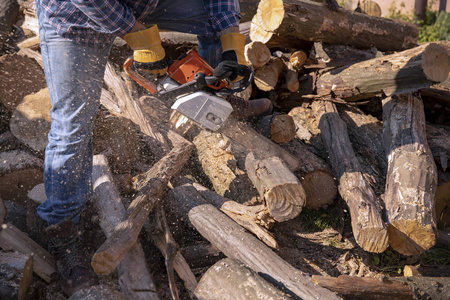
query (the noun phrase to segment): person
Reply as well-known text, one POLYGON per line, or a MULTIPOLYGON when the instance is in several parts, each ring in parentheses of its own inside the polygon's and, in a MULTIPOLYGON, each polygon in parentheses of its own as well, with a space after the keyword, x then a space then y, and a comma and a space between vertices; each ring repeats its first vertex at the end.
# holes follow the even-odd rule
MULTIPOLYGON (((47 200, 38 207, 37 213, 46 223, 45 232, 48 238, 50 252, 54 255, 63 292, 69 296, 79 289, 97 284, 98 280, 90 265, 80 238, 81 231, 80 215, 93 192, 91 178, 93 154, 92 145, 92 135, 94 119, 99 105, 106 63, 115 38, 123 37, 133 51, 134 59, 152 72, 163 74, 167 68, 165 54, 159 34, 159 28, 194 34, 198 37, 199 53, 214 69, 214 75, 221 76, 231 71, 230 80, 236 80, 240 65, 245 65, 244 52, 245 36, 239 33, 238 27, 240 16, 238 0, 105 0, 35 0, 39 25, 40 45, 45 74, 52 105, 50 113, 52 121, 45 152, 44 171, 44 181, 47 200)), ((243 116, 257 115, 268 109, 270 105, 268 98, 237 103, 243 116)))

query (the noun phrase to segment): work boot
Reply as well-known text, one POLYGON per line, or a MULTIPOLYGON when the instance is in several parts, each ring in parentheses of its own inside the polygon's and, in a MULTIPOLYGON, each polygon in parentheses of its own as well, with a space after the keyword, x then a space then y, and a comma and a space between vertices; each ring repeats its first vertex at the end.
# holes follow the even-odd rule
POLYGON ((232 116, 238 119, 244 119, 258 116, 264 114, 269 114, 273 111, 273 106, 270 100, 266 98, 257 99, 251 100, 245 100, 242 98, 233 95, 229 95, 227 99, 233 108, 232 116))
POLYGON ((90 266, 87 254, 84 248, 80 238, 81 231, 68 219, 66 219, 57 224, 49 226, 45 230, 46 235, 49 239, 49 252, 54 256, 56 263, 58 273, 60 277, 60 282, 62 290, 68 297, 80 289, 93 286, 98 284, 98 278, 90 266))

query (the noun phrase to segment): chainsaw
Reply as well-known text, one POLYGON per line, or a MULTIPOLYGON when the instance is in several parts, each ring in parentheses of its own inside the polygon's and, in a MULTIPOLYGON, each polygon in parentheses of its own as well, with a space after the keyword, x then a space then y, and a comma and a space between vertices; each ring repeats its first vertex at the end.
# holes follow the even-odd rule
POLYGON ((216 131, 221 128, 233 110, 232 105, 222 97, 242 91, 250 84, 253 79, 253 73, 252 69, 243 66, 239 71, 239 75, 244 77, 238 83, 238 87, 229 88, 230 84, 223 79, 232 74, 231 73, 225 74, 224 78, 219 78, 213 75, 213 68, 204 60, 200 56, 196 51, 191 50, 175 61, 171 61, 166 74, 158 77, 152 76, 148 78, 140 74, 133 65, 134 61, 132 57, 128 58, 124 64, 124 71, 135 81, 147 90, 153 95, 166 103, 170 107, 201 126, 212 131, 216 131))

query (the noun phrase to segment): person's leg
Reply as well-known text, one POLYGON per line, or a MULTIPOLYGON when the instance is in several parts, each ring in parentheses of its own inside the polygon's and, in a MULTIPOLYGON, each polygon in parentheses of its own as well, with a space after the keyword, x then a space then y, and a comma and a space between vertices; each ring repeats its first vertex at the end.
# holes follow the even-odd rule
POLYGON ((48 135, 49 142, 45 150, 44 179, 47 200, 38 207, 38 215, 50 225, 61 222, 64 218, 69 218, 74 224, 78 223, 80 214, 86 202, 92 194, 91 176, 92 170, 92 131, 95 115, 99 105, 104 72, 111 45, 103 45, 97 49, 73 43, 62 38, 57 35, 54 29, 40 17, 40 28, 41 50, 46 78, 52 104, 50 113, 52 121, 51 129, 48 135))

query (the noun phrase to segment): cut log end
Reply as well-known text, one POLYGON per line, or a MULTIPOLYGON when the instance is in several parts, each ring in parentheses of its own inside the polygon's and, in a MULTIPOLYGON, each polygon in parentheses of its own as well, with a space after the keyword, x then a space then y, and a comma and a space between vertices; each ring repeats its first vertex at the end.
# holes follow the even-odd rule
POLYGON ((92 258, 91 265, 95 273, 99 274, 100 275, 108 275, 115 269, 117 265, 114 262, 114 257, 108 252, 100 252, 95 254, 92 258))
POLYGON ((282 0, 261 0, 258 6, 257 14, 259 14, 261 18, 261 24, 264 30, 269 31, 273 31, 279 27, 284 18, 284 14, 285 12, 283 2, 282 0))
POLYGON ((305 191, 306 197, 306 203, 305 207, 309 209, 318 209, 326 206, 332 204, 337 195, 337 189, 335 181, 332 175, 328 172, 320 170, 315 170, 317 171, 310 172, 305 176, 302 182, 302 185, 305 191))
POLYGON ((288 183, 283 185, 277 186, 271 189, 264 194, 270 214, 276 221, 281 222, 293 219, 299 215, 305 203, 306 196, 303 187, 299 184, 292 184, 288 183))
POLYGON ((389 243, 392 248, 403 255, 417 255, 423 253, 434 245, 436 240, 436 233, 431 225, 425 226, 419 223, 415 220, 399 220, 389 223, 387 230, 389 238, 389 243))
POLYGON ((386 228, 373 227, 367 228, 360 230, 355 238, 359 246, 364 250, 368 252, 377 253, 381 253, 385 251, 389 246, 388 239, 388 234, 386 228))
POLYGON ((258 14, 255 14, 252 20, 252 23, 249 34, 250 38, 253 42, 258 41, 264 44, 268 42, 272 37, 273 33, 269 32, 268 32, 261 27, 261 23, 260 18, 258 14))
POLYGON ((433 43, 427 46, 423 53, 423 70, 425 74, 428 79, 434 82, 442 82, 446 80, 448 76, 449 72, 449 57, 445 48, 437 44, 433 43))

